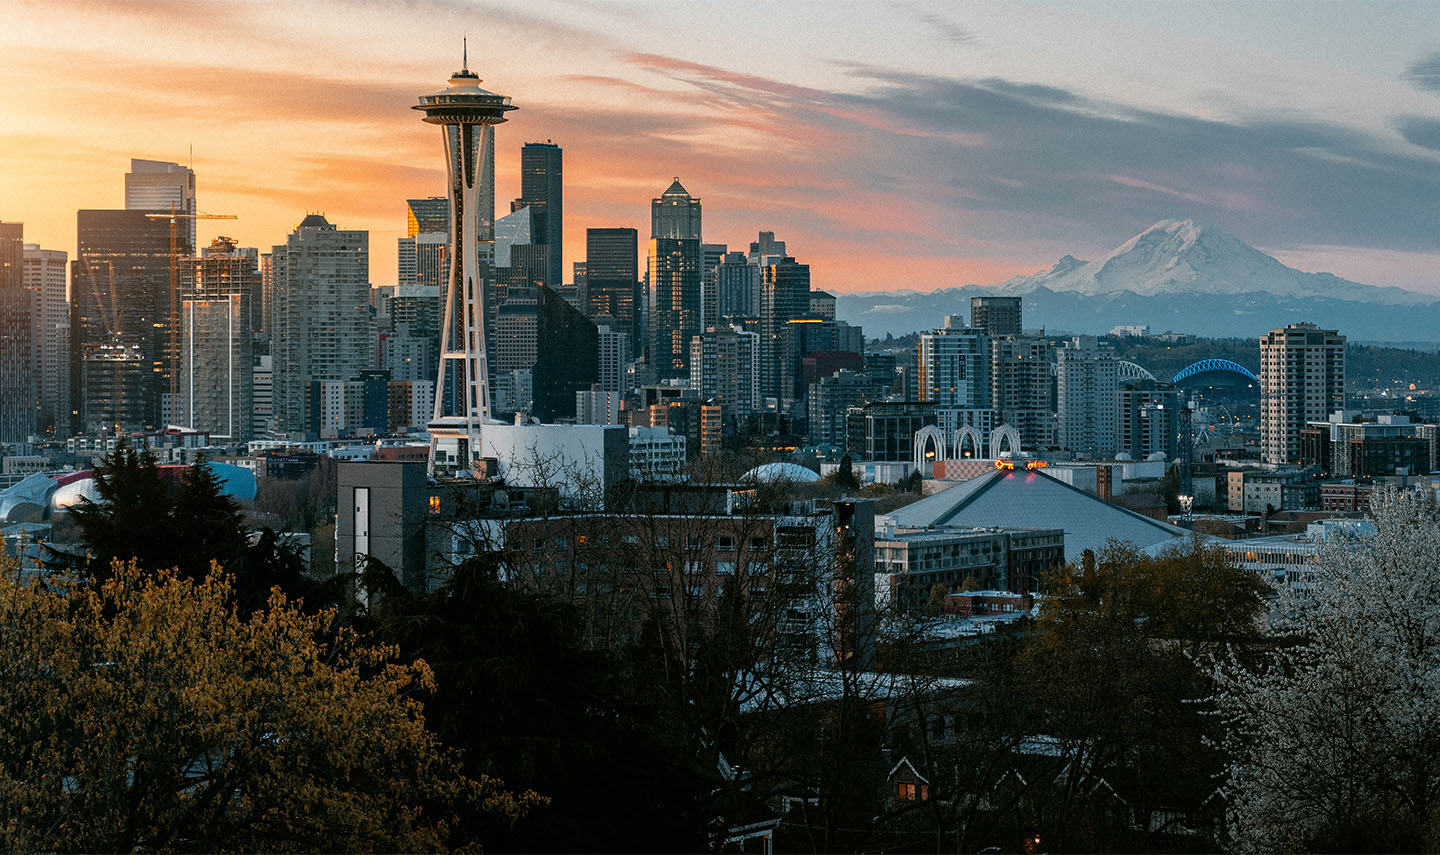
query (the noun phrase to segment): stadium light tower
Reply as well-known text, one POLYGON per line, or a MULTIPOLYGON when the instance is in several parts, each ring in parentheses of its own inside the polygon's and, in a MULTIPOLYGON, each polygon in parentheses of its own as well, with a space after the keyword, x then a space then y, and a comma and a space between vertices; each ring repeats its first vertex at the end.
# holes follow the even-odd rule
POLYGON ((413 109, 425 112, 424 122, 442 126, 448 179, 450 271, 444 297, 445 314, 441 331, 440 354, 433 418, 429 425, 430 445, 427 471, 430 476, 473 469, 481 453, 481 432, 488 419, 490 406, 485 341, 483 278, 486 267, 480 256, 481 242, 494 240, 494 126, 507 121, 505 114, 515 108, 509 98, 480 88, 481 79, 468 69, 468 50, 464 51, 461 70, 450 76, 447 90, 421 97, 413 109))

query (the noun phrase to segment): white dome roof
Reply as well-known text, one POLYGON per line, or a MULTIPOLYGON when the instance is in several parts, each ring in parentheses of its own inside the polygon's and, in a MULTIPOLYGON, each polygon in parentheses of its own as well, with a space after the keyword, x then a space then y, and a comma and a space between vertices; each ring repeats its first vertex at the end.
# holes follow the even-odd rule
POLYGON ((753 481, 764 483, 782 482, 801 483, 811 483, 819 481, 819 476, 816 472, 798 464, 786 462, 777 462, 759 465, 742 476, 742 480, 753 481))

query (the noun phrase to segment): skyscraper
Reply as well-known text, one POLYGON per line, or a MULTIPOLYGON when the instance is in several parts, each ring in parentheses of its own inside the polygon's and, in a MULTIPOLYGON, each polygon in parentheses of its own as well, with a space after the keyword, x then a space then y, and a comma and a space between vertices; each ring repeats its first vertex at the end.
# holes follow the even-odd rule
POLYGON ((1296 463, 1299 459, 1300 431, 1311 421, 1325 421, 1331 411, 1344 409, 1346 338, 1334 330, 1321 329, 1311 323, 1296 323, 1271 331, 1260 339, 1261 363, 1261 414, 1262 458, 1264 462, 1278 465, 1296 463))
POLYGON ((37 401, 32 365, 33 330, 30 294, 24 284, 23 226, 19 223, 0 222, 0 442, 22 442, 35 432, 37 401))
POLYGON ((810 299, 810 271, 808 265, 798 263, 793 257, 764 257, 769 263, 760 267, 760 335, 761 395, 777 397, 782 404, 795 396, 796 371, 800 363, 787 347, 786 329, 789 322, 808 314, 810 299))
POLYGON ((61 250, 44 249, 35 244, 24 244, 24 282, 31 299, 32 310, 31 323, 32 329, 31 368, 36 386, 37 408, 37 430, 64 436, 69 434, 71 405, 70 396, 70 304, 67 292, 67 253, 61 250))
POLYGON ((971 298, 971 326, 979 329, 992 338, 1022 334, 1021 325, 1021 297, 1002 297, 976 296, 971 298))
POLYGON ((709 329, 696 336, 691 342, 690 387, 698 391, 702 401, 713 401, 722 405, 726 414, 739 415, 756 411, 759 398, 759 368, 758 335, 728 327, 709 329))
POLYGON ((689 194, 676 178, 662 196, 652 200, 652 234, 649 251, 650 326, 648 361, 660 379, 688 376, 689 341, 700 332, 701 312, 700 300, 701 270, 701 200, 689 194))
MULTIPOLYGON (((132 158, 130 172, 125 175, 125 209, 133 211, 170 212, 189 214, 197 214, 195 176, 191 169, 176 163, 132 158)), ((191 218, 177 221, 177 232, 184 236, 181 257, 196 253, 196 220, 191 218)))
POLYGON ((142 210, 82 210, 77 213, 77 259, 72 268, 72 298, 76 305, 78 328, 72 331, 82 364, 93 357, 99 361, 94 371, 82 368, 80 398, 84 429, 108 431, 116 427, 162 427, 162 395, 169 390, 169 365, 164 353, 169 337, 170 242, 168 221, 148 219, 142 210), (98 389, 94 383, 108 384, 110 388, 98 389))
POLYGON ((760 295, 760 268, 758 264, 750 264, 744 252, 730 252, 725 255, 716 270, 717 290, 717 315, 720 324, 728 317, 759 317, 760 295))
POLYGON ((605 314, 613 318, 619 332, 625 333, 633 345, 642 339, 642 323, 638 261, 638 231, 633 228, 593 228, 586 231, 586 314, 593 320, 605 314))
POLYGON ((1019 432, 1023 448, 1050 449, 1056 444, 1055 394, 1052 376, 1053 348, 1047 339, 1013 336, 991 339, 991 358, 992 405, 997 410, 1000 421, 1013 427, 1019 432))
POLYGON ((1057 439, 1060 446, 1071 451, 1109 456, 1117 452, 1120 441, 1118 421, 1119 361, 1111 347, 1101 345, 1092 336, 1078 336, 1067 343, 1057 354, 1057 439))
POLYGON ((990 342, 984 331, 957 323, 959 316, 950 316, 945 327, 920 336, 918 355, 920 400, 934 402, 939 408, 988 408, 992 406, 989 372, 990 366, 990 342))
POLYGON ((447 227, 452 260, 442 299, 447 311, 441 323, 440 367, 437 376, 434 417, 430 424, 429 474, 472 470, 483 451, 480 432, 489 415, 490 397, 485 336, 484 263, 479 242, 494 240, 494 126, 506 121, 505 113, 515 109, 509 98, 480 88, 478 76, 464 67, 450 77, 446 91, 422 97, 414 109, 425 112, 425 122, 441 126, 445 144, 450 217, 447 227))
POLYGON ((726 244, 701 243, 701 314, 700 327, 701 331, 722 324, 718 311, 718 292, 717 269, 729 250, 726 244))
POLYGON ((551 141, 543 143, 526 143, 521 150, 521 204, 535 209, 535 233, 531 242, 535 245, 545 247, 546 269, 544 284, 556 289, 564 283, 562 258, 563 246, 563 189, 562 148, 551 141))
POLYGON ((271 351, 274 358, 274 408, 279 431, 302 432, 306 424, 306 384, 315 381, 347 381, 374 367, 374 344, 369 306, 368 231, 338 229, 319 214, 307 215, 284 244, 273 247, 275 326, 271 333, 271 351))

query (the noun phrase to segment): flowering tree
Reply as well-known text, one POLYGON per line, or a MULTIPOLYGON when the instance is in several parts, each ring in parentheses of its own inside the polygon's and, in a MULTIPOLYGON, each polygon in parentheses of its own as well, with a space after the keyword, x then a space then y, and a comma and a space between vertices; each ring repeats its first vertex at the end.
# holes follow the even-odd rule
POLYGON ((1311 591, 1282 599, 1278 612, 1286 617, 1271 630, 1275 646, 1256 662, 1233 654, 1215 665, 1217 711, 1226 725, 1225 746, 1232 756, 1228 778, 1231 845, 1241 851, 1429 849, 1440 843, 1440 511, 1430 494, 1390 492, 1372 499, 1373 531, 1353 538, 1334 538, 1322 548, 1311 591))
POLYGON ((275 591, 267 608, 239 616, 228 576, 216 570, 201 580, 183 579, 170 570, 152 574, 118 561, 103 582, 28 581, 0 552, 0 721, 0 848, 9 851, 263 850, 268 851, 430 851, 473 842, 457 836, 456 811, 471 805, 515 818, 542 800, 532 793, 512 795, 492 779, 467 780, 426 728, 416 693, 433 687, 425 662, 394 663, 391 650, 364 644, 353 632, 333 627, 333 612, 307 615, 275 591))

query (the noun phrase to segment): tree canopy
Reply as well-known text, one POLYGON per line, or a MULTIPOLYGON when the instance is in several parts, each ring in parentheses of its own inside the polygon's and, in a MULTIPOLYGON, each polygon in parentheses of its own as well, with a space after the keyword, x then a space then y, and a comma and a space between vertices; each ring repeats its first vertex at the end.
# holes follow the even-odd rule
POLYGON ((431 671, 423 661, 397 663, 390 648, 365 645, 352 631, 336 628, 333 612, 306 615, 276 590, 265 608, 243 617, 236 611, 228 577, 217 570, 198 580, 117 563, 104 580, 73 583, 26 581, 8 561, 0 572, 0 718, 7 723, 0 735, 0 845, 10 851, 264 850, 269 851, 428 851, 477 842, 454 838, 456 812, 481 810, 514 820, 542 801, 532 793, 512 794, 491 778, 462 776, 455 760, 425 727, 418 695, 434 689, 431 671))
POLYGON ((1387 491, 1371 497, 1374 530, 1348 537, 1335 534, 1322 550, 1312 582, 1281 601, 1271 654, 1254 663, 1232 656, 1221 659, 1213 671, 1218 687, 1215 701, 1225 726, 1225 746, 1232 755, 1227 782, 1233 847, 1243 851, 1430 851, 1440 844, 1440 512, 1430 494, 1387 491))

